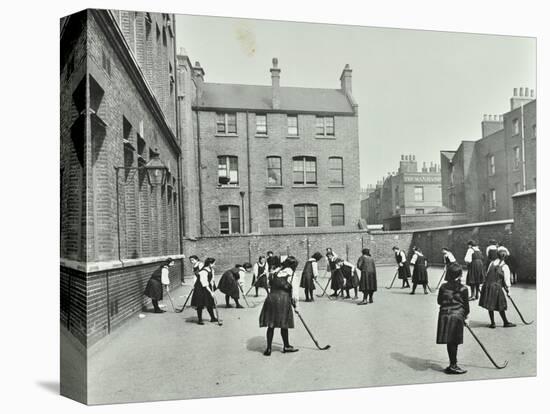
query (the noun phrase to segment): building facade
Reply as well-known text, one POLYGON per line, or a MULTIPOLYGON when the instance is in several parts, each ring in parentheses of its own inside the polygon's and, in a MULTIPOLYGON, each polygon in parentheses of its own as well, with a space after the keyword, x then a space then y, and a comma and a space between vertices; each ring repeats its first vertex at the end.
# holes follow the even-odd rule
MULTIPOLYGON (((60 239, 61 261, 61 320, 68 330, 84 344, 90 344, 105 335, 146 304, 143 290, 150 276, 167 257, 181 258, 180 221, 180 179, 179 168, 181 152, 176 128, 175 41, 174 15, 138 12, 99 10, 85 10, 61 20, 61 61, 60 190, 61 234, 60 239), (165 167, 156 171, 165 178, 154 185, 144 167, 155 158, 165 167)), ((179 282, 182 270, 181 261, 177 260, 170 276, 174 284, 179 282)))
POLYGON ((383 224, 385 230, 399 230, 409 228, 429 227, 433 225, 457 224, 456 218, 450 218, 447 211, 442 210, 441 195, 441 172, 437 164, 431 163, 428 167, 425 162, 419 171, 416 155, 402 155, 397 173, 388 174, 369 196, 365 202, 368 206, 367 224, 383 224))
POLYGON ((356 229, 360 221, 358 127, 358 107, 352 96, 352 70, 346 65, 340 78, 340 89, 325 89, 286 87, 280 85, 280 70, 277 59, 273 59, 270 86, 209 83, 204 81, 205 72, 198 62, 192 67, 195 97, 192 108, 194 147, 191 151, 197 162, 196 176, 197 188, 193 188, 198 218, 199 228, 193 231, 204 236, 252 233, 314 232, 319 231, 356 229))
POLYGON ((442 179, 442 200, 444 205, 454 211, 465 213, 469 222, 513 219, 513 194, 536 189, 536 101, 534 91, 526 88, 515 88, 510 103, 510 111, 500 115, 485 115, 482 124, 482 137, 476 141, 462 141, 456 151, 441 151, 442 179))

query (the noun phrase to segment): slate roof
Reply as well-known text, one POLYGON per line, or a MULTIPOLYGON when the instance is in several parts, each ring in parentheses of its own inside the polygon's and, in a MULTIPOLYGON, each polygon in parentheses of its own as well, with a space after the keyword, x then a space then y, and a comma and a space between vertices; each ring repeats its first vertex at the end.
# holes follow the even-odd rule
MULTIPOLYGON (((195 107, 203 109, 223 109, 261 111, 273 111, 272 104, 272 86, 234 84, 204 83, 201 96, 195 107)), ((304 88, 296 87, 280 87, 280 108, 276 111, 289 112, 336 113, 354 115, 354 110, 345 94, 339 89, 304 88)))
POLYGON ((450 161, 452 161, 456 152, 457 151, 441 151, 441 155, 442 154, 450 161))

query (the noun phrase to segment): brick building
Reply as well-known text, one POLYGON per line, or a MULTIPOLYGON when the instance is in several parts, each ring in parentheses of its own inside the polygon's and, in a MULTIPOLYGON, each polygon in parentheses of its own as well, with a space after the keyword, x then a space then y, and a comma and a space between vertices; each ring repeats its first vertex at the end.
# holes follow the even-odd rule
MULTIPOLYGON (((142 307, 146 303, 142 293, 146 283, 154 270, 169 256, 181 259, 180 222, 180 179, 179 169, 181 152, 177 132, 174 15, 138 12, 99 10, 86 10, 62 19, 60 76, 61 96, 60 154, 61 222, 61 320, 70 332, 84 344, 93 343, 142 307), (154 186, 145 167, 155 160, 167 167, 156 171, 165 178, 154 186)), ((177 261, 170 276, 173 283, 178 283, 182 270, 181 261, 177 261)))
POLYGON ((473 141, 462 141, 456 151, 441 151, 442 179, 442 197, 443 205, 457 212, 465 213, 469 222, 513 219, 513 205, 512 194, 536 188, 536 101, 533 90, 526 88, 515 88, 510 103, 510 111, 500 115, 485 115, 481 124, 482 130, 481 140, 473 141))
POLYGON ((198 62, 191 68, 186 58, 181 57, 179 68, 190 86, 189 92, 196 94, 193 101, 185 100, 179 110, 187 113, 186 119, 192 118, 194 130, 193 136, 194 142, 188 141, 190 169, 195 160, 198 167, 190 173, 196 177, 197 186, 187 193, 188 203, 196 207, 193 213, 199 228, 187 227, 190 234, 205 235, 296 232, 305 233, 335 229, 356 229, 360 220, 358 134, 358 107, 352 96, 352 71, 347 64, 340 76, 340 89, 285 87, 280 85, 281 70, 275 58, 271 70, 271 86, 211 83, 204 82, 205 71, 198 62), (188 107, 191 102, 191 117, 188 107))
POLYGON ((461 223, 461 218, 442 208, 441 199, 441 173, 438 165, 433 163, 427 166, 425 162, 420 170, 415 155, 402 155, 397 173, 388 174, 369 196, 365 202, 368 207, 367 224, 383 224, 385 230, 395 230, 457 224, 461 223))

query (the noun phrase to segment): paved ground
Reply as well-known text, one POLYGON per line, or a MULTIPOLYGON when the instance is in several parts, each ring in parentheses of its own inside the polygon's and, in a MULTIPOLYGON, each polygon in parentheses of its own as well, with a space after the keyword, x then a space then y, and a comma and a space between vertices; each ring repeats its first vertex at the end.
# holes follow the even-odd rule
MULTIPOLYGON (((519 326, 509 329, 487 329, 488 317, 485 311, 472 302, 471 326, 497 361, 510 360, 508 367, 502 370, 495 369, 469 334, 465 331, 465 344, 459 348, 459 364, 469 372, 462 376, 448 376, 441 372, 448 364, 445 346, 435 344, 437 310, 436 293, 411 295, 398 287, 386 291, 394 272, 394 267, 381 267, 379 271, 379 290, 375 295, 375 303, 357 307, 353 301, 317 299, 314 303, 300 303, 301 312, 321 345, 331 344, 328 351, 318 351, 296 317, 296 329, 290 331, 291 343, 301 350, 295 354, 282 354, 279 332, 275 332, 274 349, 271 357, 264 357, 262 353, 265 347, 265 330, 257 326, 263 297, 249 299, 252 309, 219 309, 224 323, 222 327, 207 322, 204 326, 196 325, 196 312, 191 308, 180 314, 172 313, 169 303, 165 301, 167 313, 161 314, 146 313, 143 319, 136 318, 90 350, 88 371, 89 400, 91 404, 299 391, 464 380, 473 380, 536 375, 536 324, 524 326, 510 304, 509 317, 519 326)), ((536 310, 536 290, 528 287, 514 287, 512 293, 525 316, 534 317, 536 310)), ((190 287, 186 286, 171 294, 178 304, 182 304, 190 287)), ((441 273, 440 269, 431 269, 431 284, 436 285, 441 273)), ((218 302, 223 303, 222 295, 218 293, 218 302)), ((497 326, 502 324, 497 315, 497 326)))

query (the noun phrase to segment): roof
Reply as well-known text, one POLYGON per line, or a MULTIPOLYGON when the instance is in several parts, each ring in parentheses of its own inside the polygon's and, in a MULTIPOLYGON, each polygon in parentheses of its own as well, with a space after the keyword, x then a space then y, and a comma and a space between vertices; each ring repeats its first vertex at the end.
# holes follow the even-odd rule
POLYGON ((456 152, 457 151, 440 151, 440 153, 446 157, 449 161, 452 161, 456 152))
MULTIPOLYGON (((224 109, 260 111, 273 111, 272 102, 272 86, 233 84, 203 83, 201 96, 196 107, 207 109, 224 109)), ((295 87, 280 87, 280 108, 276 111, 287 112, 304 112, 354 114, 354 109, 344 92, 338 89, 305 88, 295 87)))

